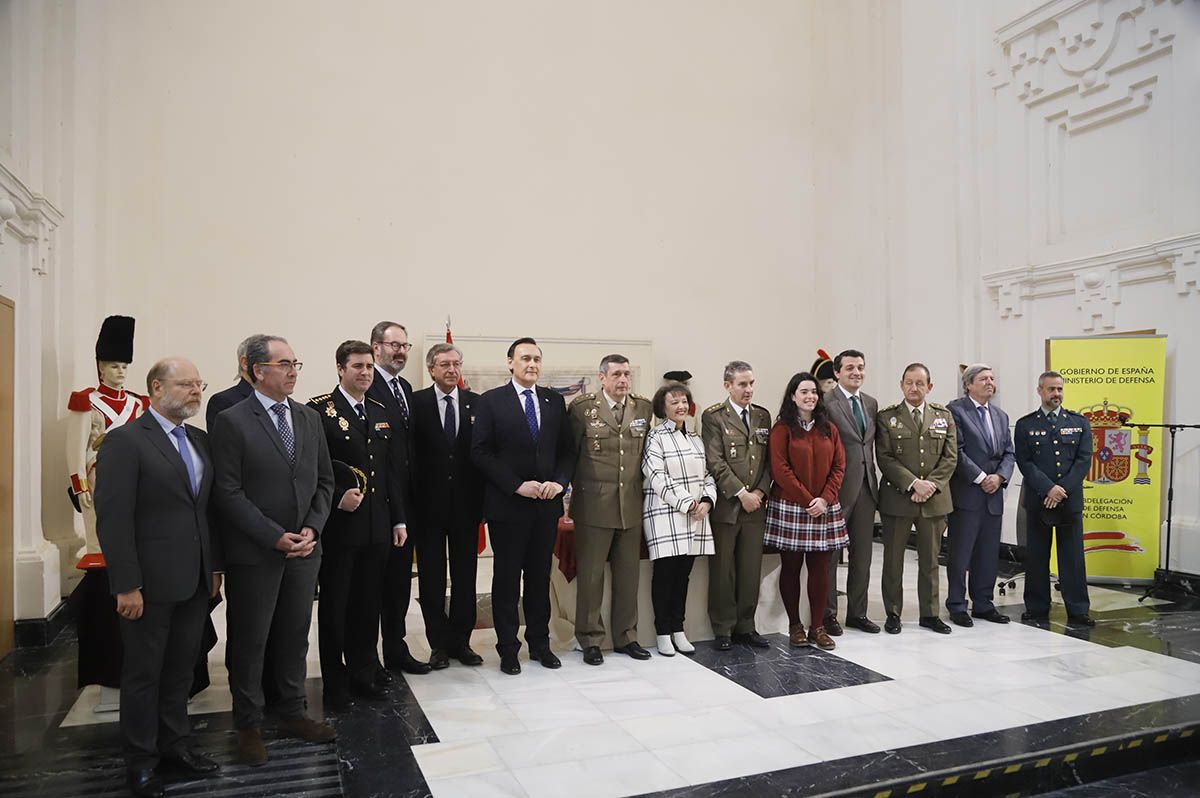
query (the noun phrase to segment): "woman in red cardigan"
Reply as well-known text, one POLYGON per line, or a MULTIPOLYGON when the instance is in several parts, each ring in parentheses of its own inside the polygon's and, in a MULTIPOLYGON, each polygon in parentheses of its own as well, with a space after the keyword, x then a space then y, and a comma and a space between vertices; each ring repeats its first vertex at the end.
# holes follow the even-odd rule
POLYGON ((824 650, 834 650, 835 644, 821 623, 828 593, 829 559, 835 551, 847 546, 848 536, 838 496, 845 469, 845 454, 837 429, 829 420, 814 376, 806 371, 793 376, 787 386, 777 419, 770 434, 769 450, 773 484, 769 500, 764 544, 781 550, 780 594, 789 619, 789 641, 795 647, 813 644, 824 650), (799 611, 802 568, 807 560, 807 587, 810 610, 810 628, 806 637, 799 611))

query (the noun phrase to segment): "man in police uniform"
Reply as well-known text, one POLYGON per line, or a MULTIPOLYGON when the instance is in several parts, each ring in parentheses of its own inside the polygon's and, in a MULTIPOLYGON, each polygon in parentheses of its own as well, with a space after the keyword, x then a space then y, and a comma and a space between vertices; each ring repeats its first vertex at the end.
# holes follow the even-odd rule
POLYGON ((396 449, 401 440, 394 435, 384 405, 366 395, 376 373, 370 344, 352 340, 339 344, 335 354, 339 383, 333 392, 311 398, 307 404, 320 414, 334 470, 334 506, 322 535, 323 553, 319 574, 320 598, 318 609, 319 648, 326 709, 344 710, 350 693, 372 700, 386 697, 386 688, 380 673, 376 652, 384 572, 390 547, 403 545, 407 537, 403 499, 402 471, 396 449))
POLYGON ((601 359, 598 376, 602 390, 577 396, 568 411, 577 458, 569 513, 575 524, 575 547, 577 562, 576 638, 588 665, 600 665, 604 661, 600 647, 605 631, 600 607, 603 594, 605 563, 610 562, 612 577, 611 621, 613 650, 643 661, 651 656, 637 641, 638 593, 640 570, 640 543, 642 536, 642 449, 652 414, 651 401, 630 393, 631 371, 627 357, 613 353, 601 359))
POLYGON ((1059 581, 1070 625, 1094 627, 1087 590, 1082 535, 1083 483, 1092 462, 1092 436, 1089 422, 1086 417, 1062 407, 1064 378, 1056 371, 1047 371, 1039 376, 1037 391, 1041 401, 1041 408, 1017 420, 1014 438, 1016 464, 1024 478, 1024 495, 1028 529, 1023 621, 1047 621, 1050 608, 1049 559, 1051 535, 1056 537, 1059 581))
POLYGON ((957 464, 957 438, 952 413, 945 406, 925 401, 933 386, 927 366, 912 362, 902 373, 901 387, 905 400, 879 411, 876 423, 876 459, 883 477, 879 488, 884 550, 882 593, 887 620, 884 628, 888 633, 898 634, 902 628, 900 617, 903 603, 903 569, 908 536, 915 524, 918 558, 918 594, 921 626, 948 635, 952 629, 939 618, 939 587, 938 554, 947 516, 953 509, 949 483, 957 464))
POLYGON ((765 498, 771 484, 768 451, 771 416, 767 408, 751 404, 755 382, 752 366, 744 361, 733 361, 726 365, 723 377, 729 400, 707 408, 702 415, 701 425, 707 465, 717 484, 719 495, 711 517, 716 554, 710 559, 709 594, 709 612, 718 650, 729 650, 734 641, 765 648, 770 643, 754 629, 761 577, 762 547, 766 521, 765 498))

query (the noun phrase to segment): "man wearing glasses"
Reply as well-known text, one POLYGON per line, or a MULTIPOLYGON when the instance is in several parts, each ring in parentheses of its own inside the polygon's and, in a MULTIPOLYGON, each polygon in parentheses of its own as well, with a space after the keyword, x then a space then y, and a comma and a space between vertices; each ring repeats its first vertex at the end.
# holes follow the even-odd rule
POLYGON ((210 436, 216 475, 213 498, 223 517, 222 542, 226 558, 227 631, 227 662, 235 722, 239 730, 238 757, 244 764, 261 765, 268 759, 261 733, 264 710, 262 679, 264 668, 273 672, 280 694, 275 709, 281 717, 278 728, 284 734, 315 742, 330 742, 336 735, 331 726, 306 717, 306 661, 313 600, 321 558, 318 536, 330 514, 334 478, 326 440, 317 411, 290 400, 301 364, 284 338, 257 335, 247 347, 247 369, 255 391, 251 397, 218 415, 210 436), (268 631, 273 632, 274 647, 270 661, 264 661, 268 631))
MULTIPOLYGON (((374 380, 366 395, 383 405, 396 441, 396 450, 405 507, 413 507, 410 466, 413 455, 411 429, 412 385, 399 374, 404 369, 411 346, 404 325, 391 321, 380 321, 371 331, 370 342, 375 362, 374 380)), ((430 665, 413 658, 404 639, 406 634, 406 617, 411 597, 413 550, 415 541, 409 538, 403 546, 390 548, 384 579, 381 614, 384 666, 388 669, 418 675, 430 672, 430 665)))

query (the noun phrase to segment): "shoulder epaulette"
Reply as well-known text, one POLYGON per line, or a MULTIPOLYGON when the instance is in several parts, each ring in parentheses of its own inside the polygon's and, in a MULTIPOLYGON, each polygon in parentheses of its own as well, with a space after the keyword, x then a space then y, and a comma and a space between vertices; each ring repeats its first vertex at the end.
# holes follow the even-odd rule
POLYGON ((763 406, 755 403, 751 403, 751 406, 759 409, 770 414, 769 410, 763 406))
POLYGON ((949 412, 947 406, 938 403, 930 402, 929 404, 932 408, 941 410, 949 412))
POLYGON ((91 411, 90 394, 97 389, 93 387, 73 392, 70 396, 68 402, 68 410, 79 412, 91 411))
POLYGON ((386 406, 381 402, 371 397, 366 397, 366 400, 382 408, 386 408, 386 406))
POLYGON ((882 409, 880 412, 885 412, 898 409, 901 403, 895 403, 882 409))
POLYGON ((323 395, 313 396, 309 401, 310 404, 315 404, 329 400, 332 396, 331 392, 323 395))
POLYGON ((651 403, 651 400, 639 394, 631 393, 630 395, 634 400, 642 401, 647 403, 651 403))
POLYGON ((572 400, 571 405, 572 407, 586 401, 595 401, 596 393, 583 393, 578 395, 572 400))
POLYGON ((714 412, 720 409, 726 402, 719 402, 714 404, 707 408, 703 412, 705 413, 714 412))

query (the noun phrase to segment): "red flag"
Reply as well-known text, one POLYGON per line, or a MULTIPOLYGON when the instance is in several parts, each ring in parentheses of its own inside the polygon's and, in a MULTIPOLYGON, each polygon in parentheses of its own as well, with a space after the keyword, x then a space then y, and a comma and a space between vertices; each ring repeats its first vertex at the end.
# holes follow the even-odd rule
MULTIPOLYGON (((482 554, 486 547, 486 523, 481 523, 478 528, 477 553, 482 554)), ((451 328, 451 321, 449 316, 447 316, 446 327, 446 343, 451 344, 453 343, 451 328)), ((466 384, 461 372, 458 384, 459 390, 466 390, 466 384)))

